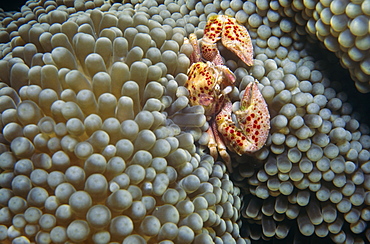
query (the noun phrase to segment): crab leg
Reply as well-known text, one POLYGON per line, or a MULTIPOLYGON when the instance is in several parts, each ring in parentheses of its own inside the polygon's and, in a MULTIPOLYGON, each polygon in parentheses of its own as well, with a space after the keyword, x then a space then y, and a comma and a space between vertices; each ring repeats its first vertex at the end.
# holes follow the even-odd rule
POLYGON ((199 62, 202 62, 201 52, 200 51, 198 41, 196 36, 195 33, 191 33, 189 36, 189 39, 186 38, 185 40, 192 45, 193 49, 193 51, 190 57, 191 64, 199 62))
MULTIPOLYGON (((215 161, 218 159, 219 151, 221 156, 221 150, 226 151, 226 147, 222 140, 218 135, 216 125, 214 121, 213 120, 207 131, 206 131, 209 136, 208 148, 209 148, 210 154, 214 159, 215 161), (222 145, 224 146, 219 146, 222 145), (222 149, 219 148, 221 147, 222 149)), ((223 158, 229 170, 229 165, 231 165, 231 160, 229 157, 227 161, 223 158)))
POLYGON ((227 152, 227 148, 221 137, 219 135, 217 128, 216 122, 214 121, 213 121, 210 128, 207 131, 210 137, 209 144, 208 142, 208 147, 210 150, 210 154, 216 161, 218 157, 218 152, 224 161, 229 172, 232 173, 233 171, 231 164, 231 159, 228 153, 227 152))
POLYGON ((223 64, 222 58, 217 48, 216 42, 221 39, 223 45, 230 50, 236 54, 243 62, 249 66, 253 65, 253 48, 251 39, 247 30, 244 26, 237 24, 236 19, 223 15, 216 15, 210 17, 205 27, 204 31, 204 35, 202 39, 201 46, 202 55, 205 59, 210 61, 216 64, 223 64))
POLYGON ((217 145, 216 141, 212 128, 212 123, 209 128, 208 128, 206 132, 209 136, 209 140, 208 145, 207 145, 210 151, 210 155, 215 159, 213 160, 217 160, 218 156, 217 145))

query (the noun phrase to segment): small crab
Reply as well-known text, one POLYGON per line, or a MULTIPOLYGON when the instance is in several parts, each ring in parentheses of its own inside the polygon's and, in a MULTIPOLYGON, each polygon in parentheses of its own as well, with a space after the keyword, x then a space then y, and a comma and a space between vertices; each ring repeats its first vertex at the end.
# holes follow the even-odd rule
POLYGON ((245 27, 238 24, 235 19, 222 15, 217 15, 210 17, 204 31, 204 35, 199 44, 195 34, 190 34, 186 41, 192 45, 194 50, 190 58, 192 64, 188 72, 188 80, 185 85, 189 92, 189 100, 192 105, 202 105, 205 109, 205 114, 210 122, 210 127, 207 132, 211 136, 208 145, 211 154, 216 160, 219 154, 224 160, 230 172, 232 172, 231 160, 226 148, 240 155, 247 153, 252 153, 262 148, 267 139, 270 127, 270 117, 266 102, 258 88, 257 82, 250 82, 244 91, 244 95, 240 103, 240 110, 235 112, 238 126, 233 122, 231 115, 232 113, 232 104, 227 94, 231 92, 233 88, 235 80, 235 75, 227 67, 223 65, 223 60, 217 48, 217 41, 221 39, 224 46, 235 53, 241 60, 249 66, 253 64, 253 49, 251 40, 245 27), (204 59, 209 61, 203 63, 204 59))

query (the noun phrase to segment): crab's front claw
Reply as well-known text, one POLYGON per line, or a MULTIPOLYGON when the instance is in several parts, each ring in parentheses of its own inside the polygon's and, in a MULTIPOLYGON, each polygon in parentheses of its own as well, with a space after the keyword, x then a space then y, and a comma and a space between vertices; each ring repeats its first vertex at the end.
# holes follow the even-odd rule
POLYGON ((232 106, 232 102, 227 101, 221 111, 216 117, 217 129, 224 139, 225 143, 229 149, 240 155, 247 153, 252 153, 261 149, 266 142, 269 133, 270 125, 270 115, 265 101, 261 93, 258 88, 257 82, 251 82, 246 88, 241 103, 240 110, 235 112, 240 128, 236 127, 235 123, 231 120, 232 106))
POLYGON ((241 101, 240 110, 235 112, 240 127, 247 134, 247 140, 255 147, 251 147, 251 152, 261 149, 266 142, 269 133, 270 127, 270 116, 266 102, 261 93, 258 87, 257 82, 252 82, 247 85, 245 92, 241 101))
POLYGON ((253 65, 253 47, 251 39, 247 30, 244 26, 238 24, 235 19, 227 17, 227 20, 225 20, 225 24, 221 36, 221 40, 223 45, 230 50, 236 54, 246 65, 251 66, 253 65))
POLYGON ((231 117, 232 107, 232 103, 228 101, 225 105, 221 111, 216 117, 217 130, 222 136, 226 144, 230 150, 235 152, 240 155, 247 153, 251 153, 256 151, 260 149, 254 142, 250 135, 244 131, 240 128, 236 127, 235 123, 232 121, 231 117))
POLYGON ((253 47, 251 39, 247 30, 245 27, 237 23, 236 19, 229 17, 225 15, 214 15, 209 18, 204 30, 204 35, 202 39, 201 46, 201 51, 204 58, 216 64, 223 64, 222 58, 217 48, 216 42, 221 39, 223 45, 228 49, 235 53, 243 62, 249 66, 253 66, 253 47))

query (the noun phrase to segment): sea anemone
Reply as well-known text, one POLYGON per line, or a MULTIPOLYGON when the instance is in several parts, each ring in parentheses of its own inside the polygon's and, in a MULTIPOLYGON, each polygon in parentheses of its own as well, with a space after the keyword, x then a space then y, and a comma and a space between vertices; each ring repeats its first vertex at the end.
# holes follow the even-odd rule
POLYGON ((319 58, 311 43, 305 40, 308 33, 339 57, 343 66, 348 68, 360 92, 367 92, 369 85, 368 48, 365 44, 369 36, 369 2, 323 1, 219 1, 101 1, 58 1, 28 1, 19 12, 2 12, 0 28, 0 106, 2 130, 0 144, 0 241, 11 243, 57 243, 74 242, 105 243, 248 243, 261 240, 295 240, 303 236, 309 236, 323 242, 329 238, 336 243, 364 243, 370 241, 370 193, 370 139, 368 126, 361 122, 340 82, 331 81, 332 67, 319 58), (220 44, 219 48, 226 64, 236 74, 236 85, 230 95, 234 110, 238 110, 244 88, 256 79, 271 113, 271 135, 263 148, 252 155, 237 156, 231 152, 234 173, 229 174, 223 162, 215 160, 206 152, 208 126, 202 106, 188 106, 188 92, 185 86, 192 48, 183 38, 194 32, 201 39, 208 16, 221 13, 233 17, 250 32, 254 48, 254 66, 248 67, 220 44))

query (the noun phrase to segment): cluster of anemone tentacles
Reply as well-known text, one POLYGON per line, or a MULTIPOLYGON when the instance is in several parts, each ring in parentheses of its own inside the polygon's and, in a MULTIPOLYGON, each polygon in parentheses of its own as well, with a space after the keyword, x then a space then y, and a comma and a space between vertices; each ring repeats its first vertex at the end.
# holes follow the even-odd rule
POLYGON ((11 241, 15 243, 61 243, 70 242, 113 243, 179 243, 246 242, 240 236, 240 189, 233 186, 222 162, 215 163, 212 157, 197 151, 194 141, 198 141, 206 120, 203 107, 188 107, 187 89, 180 85, 185 83, 190 60, 184 53, 191 54, 192 46, 183 44, 185 32, 180 28, 175 29, 150 18, 144 11, 135 10, 132 4, 111 4, 103 1, 85 2, 86 11, 78 12, 78 2, 74 2, 74 7, 54 2, 29 2, 22 9, 22 16, 6 24, 8 17, 1 22, 9 27, 16 23, 20 25, 17 34, 10 32, 11 43, 2 43, 1 78, 1 94, 2 130, 0 163, 1 171, 0 183, 1 205, 0 215, 1 241, 11 241), (21 25, 25 18, 32 18, 21 25))
POLYGON ((305 42, 307 32, 314 35, 330 50, 341 56, 341 63, 351 71, 360 91, 367 91, 368 51, 364 45, 367 38, 369 0, 348 2, 342 1, 276 1, 258 0, 245 2, 240 0, 224 1, 140 0, 119 2, 78 0, 34 1, 29 0, 18 13, 0 13, 0 109, 1 113, 0 164, 0 242, 18 243, 60 243, 71 242, 110 243, 246 243, 268 240, 294 241, 309 236, 319 242, 352 243, 370 242, 370 145, 369 126, 359 123, 360 115, 353 110, 347 94, 339 89, 338 83, 329 81, 325 64, 309 55, 310 45, 305 42), (201 38, 208 17, 214 14, 224 14, 236 18, 239 23, 246 26, 251 36, 255 52, 253 67, 247 67, 235 56, 219 44, 226 65, 236 74, 237 83, 230 95, 235 110, 239 107, 240 91, 257 78, 271 115, 271 135, 265 147, 253 155, 238 156, 232 153, 234 173, 229 175, 224 164, 206 154, 208 124, 201 106, 188 106, 188 92, 184 87, 192 46, 183 43, 184 37, 194 32, 201 38))

